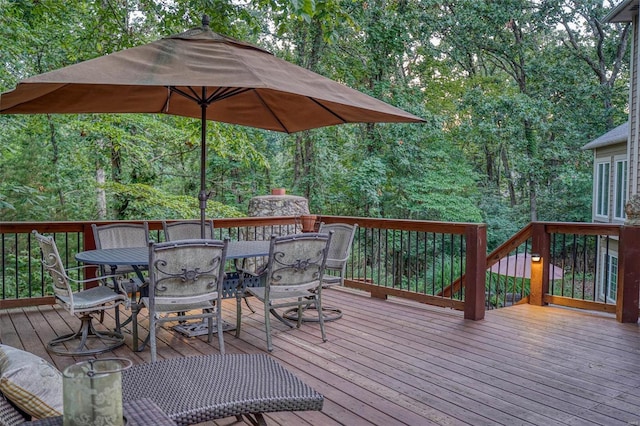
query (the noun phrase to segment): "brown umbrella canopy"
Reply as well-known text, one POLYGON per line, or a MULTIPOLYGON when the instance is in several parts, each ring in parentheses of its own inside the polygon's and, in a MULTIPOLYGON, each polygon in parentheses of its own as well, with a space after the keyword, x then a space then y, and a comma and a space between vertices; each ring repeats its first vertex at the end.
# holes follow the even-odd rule
POLYGON ((207 194, 205 188, 206 152, 206 122, 210 120, 290 133, 320 127, 345 123, 372 122, 424 122, 420 118, 334 81, 283 60, 260 48, 210 31, 205 16, 203 26, 144 45, 114 53, 25 79, 13 90, 0 95, 0 114, 70 113, 164 113, 201 119, 200 204, 203 236, 207 194))
POLYGON ((206 105, 206 119, 289 133, 336 124, 362 122, 422 122, 420 118, 310 71, 280 59, 260 48, 211 32, 207 25, 147 44, 83 62, 23 80, 15 89, 0 95, 0 112, 6 114, 31 113, 161 113, 202 118, 202 104, 206 105))

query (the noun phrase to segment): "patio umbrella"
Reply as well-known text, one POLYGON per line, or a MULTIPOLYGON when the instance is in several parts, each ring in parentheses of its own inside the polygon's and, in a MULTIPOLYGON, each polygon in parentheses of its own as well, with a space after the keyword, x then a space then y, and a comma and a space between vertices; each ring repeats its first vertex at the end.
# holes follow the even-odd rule
MULTIPOLYGON (((528 253, 521 253, 503 258, 497 263, 493 265, 490 269, 491 272, 502 275, 531 279, 531 255, 528 253)), ((563 278, 563 269, 552 264, 549 267, 549 280, 558 280, 563 278)))
POLYGON ((0 114, 63 113, 164 113, 201 119, 200 204, 203 235, 206 203, 206 123, 211 120, 289 133, 343 123, 372 122, 424 122, 421 118, 279 58, 262 48, 210 31, 206 15, 201 28, 196 28, 146 44, 31 77, 20 82, 15 89, 0 95, 0 114))

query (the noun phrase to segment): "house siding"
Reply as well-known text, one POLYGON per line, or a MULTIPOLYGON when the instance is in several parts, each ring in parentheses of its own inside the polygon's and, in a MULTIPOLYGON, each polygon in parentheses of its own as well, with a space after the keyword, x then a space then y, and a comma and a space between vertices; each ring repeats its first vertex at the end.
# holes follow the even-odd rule
POLYGON ((630 127, 629 142, 627 148, 627 152, 629 176, 629 186, 627 196, 628 200, 630 195, 638 192, 638 186, 639 182, 638 169, 640 167, 638 155, 638 127, 639 121, 638 94, 640 82, 638 76, 638 72, 640 57, 638 50, 640 43, 640 31, 638 31, 638 24, 639 20, 637 12, 634 16, 632 25, 633 33, 631 51, 632 55, 631 64, 631 79, 629 99, 629 110, 630 127))

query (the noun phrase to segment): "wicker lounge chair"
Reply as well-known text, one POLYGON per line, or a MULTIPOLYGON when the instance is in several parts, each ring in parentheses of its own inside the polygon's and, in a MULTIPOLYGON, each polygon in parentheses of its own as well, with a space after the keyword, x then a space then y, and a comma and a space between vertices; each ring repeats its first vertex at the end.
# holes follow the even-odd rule
POLYGON ((267 425, 262 414, 267 412, 321 410, 323 405, 323 396, 307 385, 266 354, 229 354, 174 358, 154 363, 135 365, 122 373, 123 400, 152 399, 178 426, 190 425, 227 417, 236 416, 239 420, 242 416, 254 425, 267 425))
MULTIPOLYGON (((289 411, 319 411, 323 408, 324 397, 266 354, 229 354, 225 355, 210 355, 169 359, 153 363, 136 365, 122 372, 122 393, 125 404, 134 404, 138 401, 152 400, 161 412, 155 414, 164 418, 165 414, 179 426, 190 425, 233 416, 254 425, 267 425, 262 413, 289 411)), ((11 426, 23 424, 27 419, 0 394, 0 424, 11 426)), ((61 424, 59 418, 51 418, 51 424, 61 424)), ((148 417, 154 413, 147 413, 144 417, 148 417)))

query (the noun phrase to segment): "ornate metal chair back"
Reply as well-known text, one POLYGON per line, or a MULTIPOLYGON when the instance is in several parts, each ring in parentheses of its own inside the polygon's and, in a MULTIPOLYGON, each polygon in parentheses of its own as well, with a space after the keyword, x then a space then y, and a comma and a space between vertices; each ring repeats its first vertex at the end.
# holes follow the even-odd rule
POLYGON ((69 298, 73 301, 73 291, 70 284, 68 276, 64 267, 55 242, 52 237, 42 235, 34 231, 33 233, 42 251, 42 263, 44 268, 52 278, 53 282, 53 288, 55 295, 69 298))
POLYGON ((194 239, 160 243, 151 245, 149 266, 151 284, 149 294, 150 310, 153 311, 155 303, 168 304, 182 304, 187 305, 204 301, 217 300, 220 304, 222 293, 222 285, 224 277, 224 265, 226 257, 227 242, 216 240, 206 240, 194 239))
POLYGON ((283 293, 317 289, 320 284, 324 270, 329 246, 332 234, 306 233, 277 237, 272 237, 266 282, 266 298, 268 299, 271 292, 283 293))

